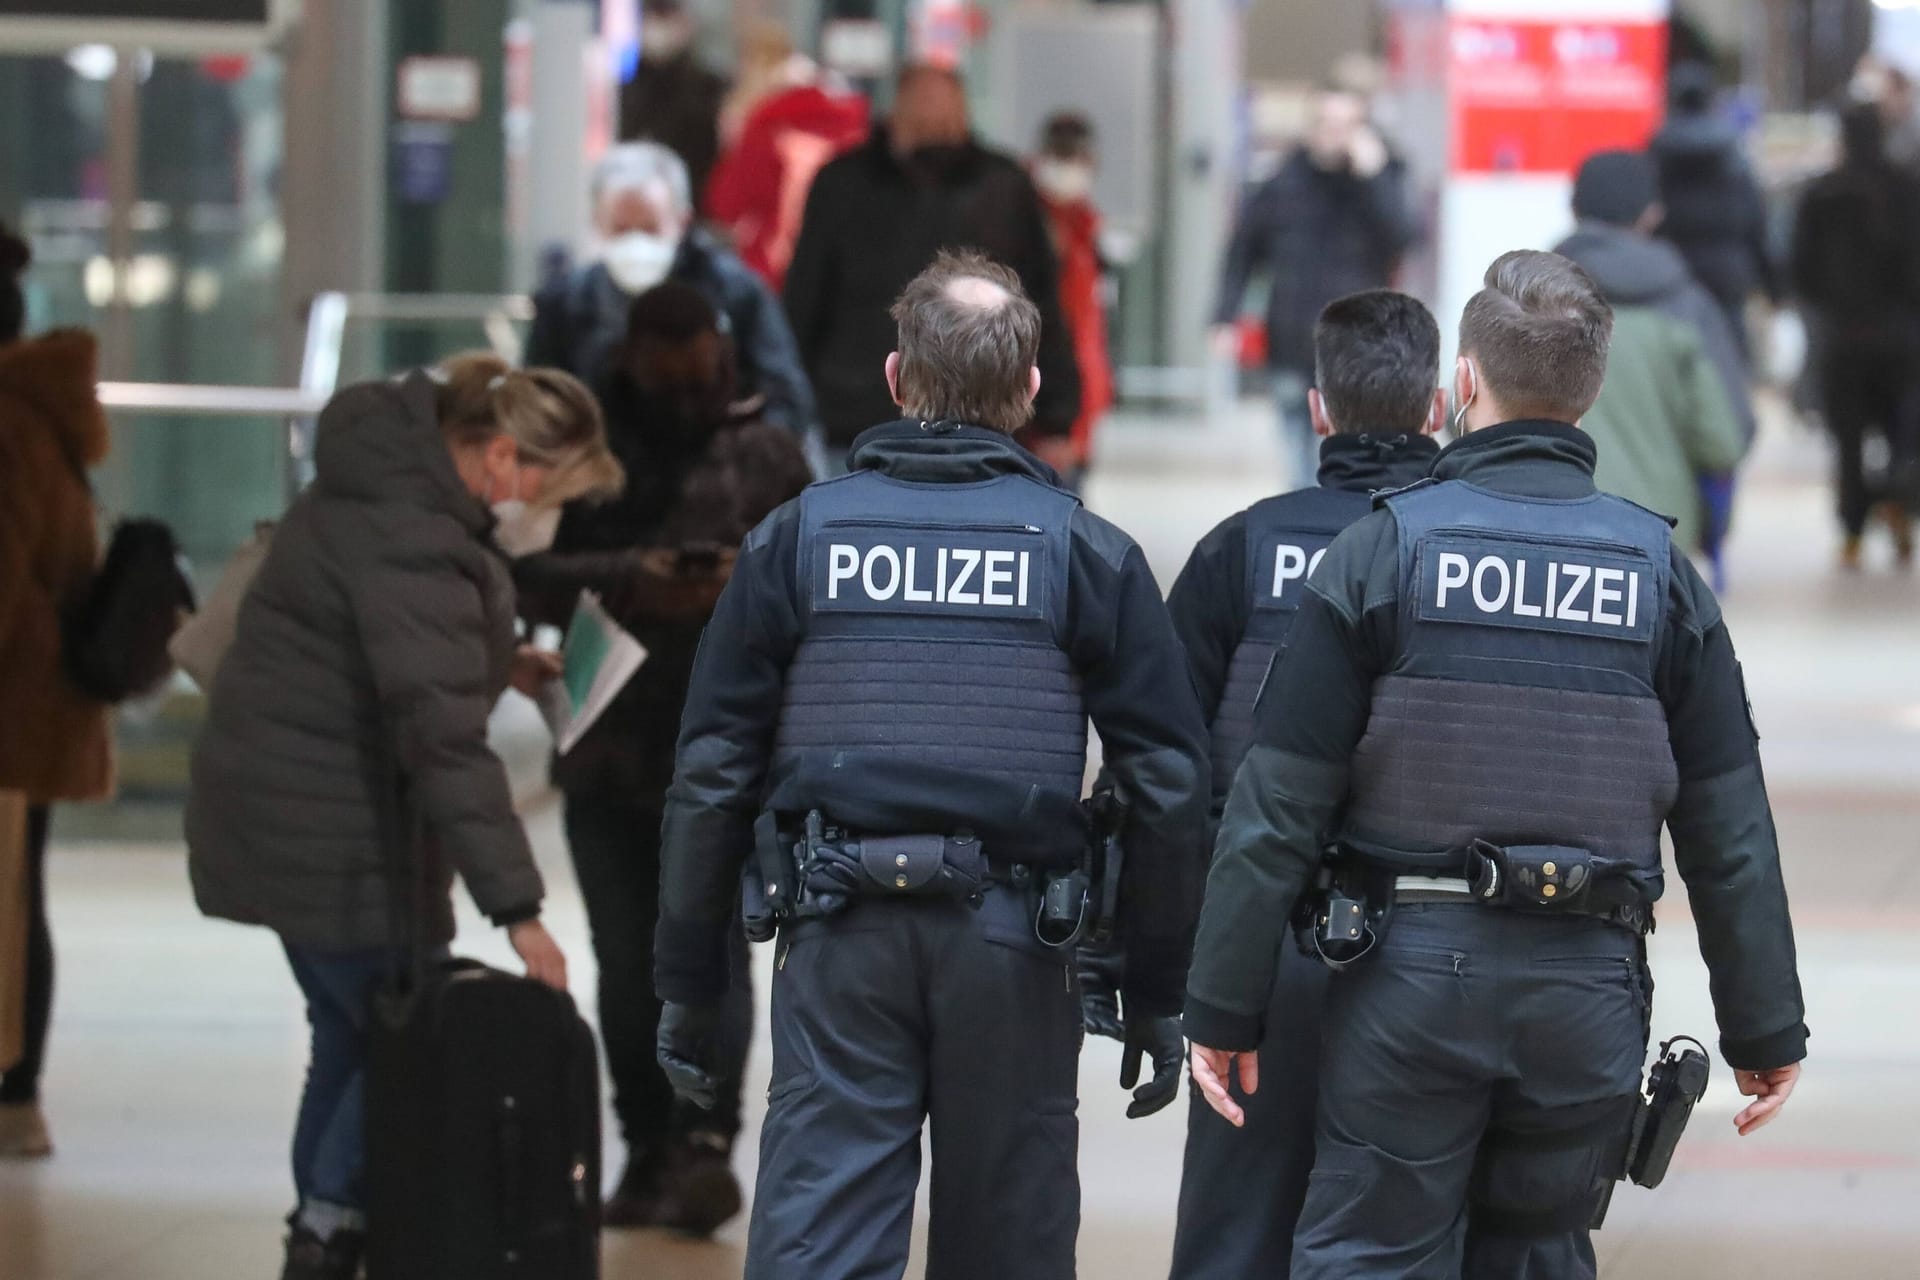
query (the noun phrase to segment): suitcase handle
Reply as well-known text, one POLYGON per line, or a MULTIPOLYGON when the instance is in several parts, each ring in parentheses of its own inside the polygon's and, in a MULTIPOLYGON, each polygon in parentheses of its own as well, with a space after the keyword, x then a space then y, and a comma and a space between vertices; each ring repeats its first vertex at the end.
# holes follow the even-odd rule
POLYGON ((525 1161, 525 1131, 517 1099, 507 1094, 502 1099, 495 1125, 499 1176, 497 1188, 499 1199, 497 1220, 500 1225, 502 1247, 509 1262, 515 1261, 519 1248, 525 1241, 526 1190, 522 1178, 525 1161))

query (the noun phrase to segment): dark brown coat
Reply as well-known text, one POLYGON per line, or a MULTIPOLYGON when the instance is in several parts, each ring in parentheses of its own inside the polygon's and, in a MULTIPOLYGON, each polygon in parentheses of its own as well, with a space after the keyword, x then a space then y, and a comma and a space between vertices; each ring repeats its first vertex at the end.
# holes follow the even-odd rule
POLYGON ((96 394, 96 345, 90 334, 64 330, 0 347, 0 789, 24 792, 32 803, 100 799, 112 790, 113 767, 107 707, 82 695, 64 675, 61 658, 61 617, 87 587, 99 556, 94 511, 83 468, 98 464, 109 451, 108 425, 96 394))

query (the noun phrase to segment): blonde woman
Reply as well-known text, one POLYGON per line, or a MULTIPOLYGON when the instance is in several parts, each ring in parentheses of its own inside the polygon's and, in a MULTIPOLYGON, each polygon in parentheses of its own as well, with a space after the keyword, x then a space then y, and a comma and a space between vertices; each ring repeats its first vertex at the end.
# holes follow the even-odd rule
POLYGON ((550 657, 516 646, 510 558, 544 548, 568 499, 617 491, 621 481, 594 397, 566 373, 514 370, 490 356, 465 356, 436 371, 342 390, 320 416, 314 485, 292 505, 240 613, 236 637, 214 681, 207 721, 195 751, 186 825, 195 898, 205 914, 276 931, 307 1002, 313 1053, 292 1150, 298 1202, 287 1244, 286 1280, 351 1280, 358 1270, 364 1231, 362 1083, 368 998, 394 957, 384 829, 396 785, 427 828, 423 946, 443 946, 453 937, 449 881, 456 870, 480 909, 507 933, 532 976, 564 989, 566 961, 539 921, 543 888, 525 833, 512 808, 505 768, 486 743, 488 712, 509 683, 528 692, 554 675, 550 657))

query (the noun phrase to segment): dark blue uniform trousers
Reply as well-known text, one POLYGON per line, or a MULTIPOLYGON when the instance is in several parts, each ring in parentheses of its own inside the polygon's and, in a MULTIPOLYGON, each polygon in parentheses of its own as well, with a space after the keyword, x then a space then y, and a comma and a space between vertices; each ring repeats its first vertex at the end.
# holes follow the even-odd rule
POLYGON ((1315 1165, 1297 1235, 1294 1280, 1577 1280, 1597 1274, 1586 1229, 1528 1238, 1467 1229, 1470 1186, 1482 1202, 1506 1210, 1551 1208, 1606 1184, 1603 1137, 1574 1146, 1500 1142, 1497 1133, 1547 1134, 1575 1108, 1635 1094, 1645 1053, 1651 990, 1639 938, 1595 919, 1518 913, 1462 903, 1397 907, 1384 941, 1368 959, 1332 979, 1326 1005, 1315 1165))
POLYGON ((1197 1088, 1191 1089, 1189 1122, 1171 1271, 1172 1280, 1287 1280, 1296 1231, 1313 1165, 1322 1013, 1330 972, 1319 960, 1306 957, 1289 942, 1283 945, 1259 1054, 1261 1079, 1257 1092, 1249 1097, 1230 1085, 1245 1112, 1246 1126, 1237 1129, 1213 1111, 1197 1088))
POLYGON ((772 997, 773 1070, 748 1247, 746 1280, 874 1280, 903 1276, 907 1262, 924 1121, 932 1126, 928 1280, 1065 1280, 1073 1276, 1079 1213, 1076 1082, 1081 1020, 1076 980, 1069 959, 1035 942, 1026 894, 995 888, 979 910, 936 899, 864 899, 836 917, 787 925, 779 939, 772 997))

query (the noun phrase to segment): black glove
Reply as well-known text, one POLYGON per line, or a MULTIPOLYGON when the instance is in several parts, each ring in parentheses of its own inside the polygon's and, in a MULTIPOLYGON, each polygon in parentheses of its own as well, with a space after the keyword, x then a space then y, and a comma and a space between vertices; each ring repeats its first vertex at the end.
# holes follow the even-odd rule
POLYGON ((1125 1036, 1119 1001, 1119 988, 1125 965, 1125 956, 1116 943, 1097 944, 1083 943, 1076 955, 1080 987, 1084 1030, 1088 1035, 1101 1036, 1124 1042, 1125 1036))
POLYGON ((657 1059, 675 1093, 705 1110, 712 1110, 717 1104, 720 1012, 719 1004, 696 1006, 667 1002, 663 1008, 657 1035, 657 1059))
POLYGON ((1151 1115, 1167 1106, 1177 1096, 1185 1050, 1179 1017, 1170 1016, 1154 1017, 1130 1015, 1125 1020, 1120 1081, 1123 1088, 1135 1090, 1126 1114, 1131 1120, 1151 1115), (1154 1076, 1138 1089, 1142 1056, 1151 1057, 1154 1076))

